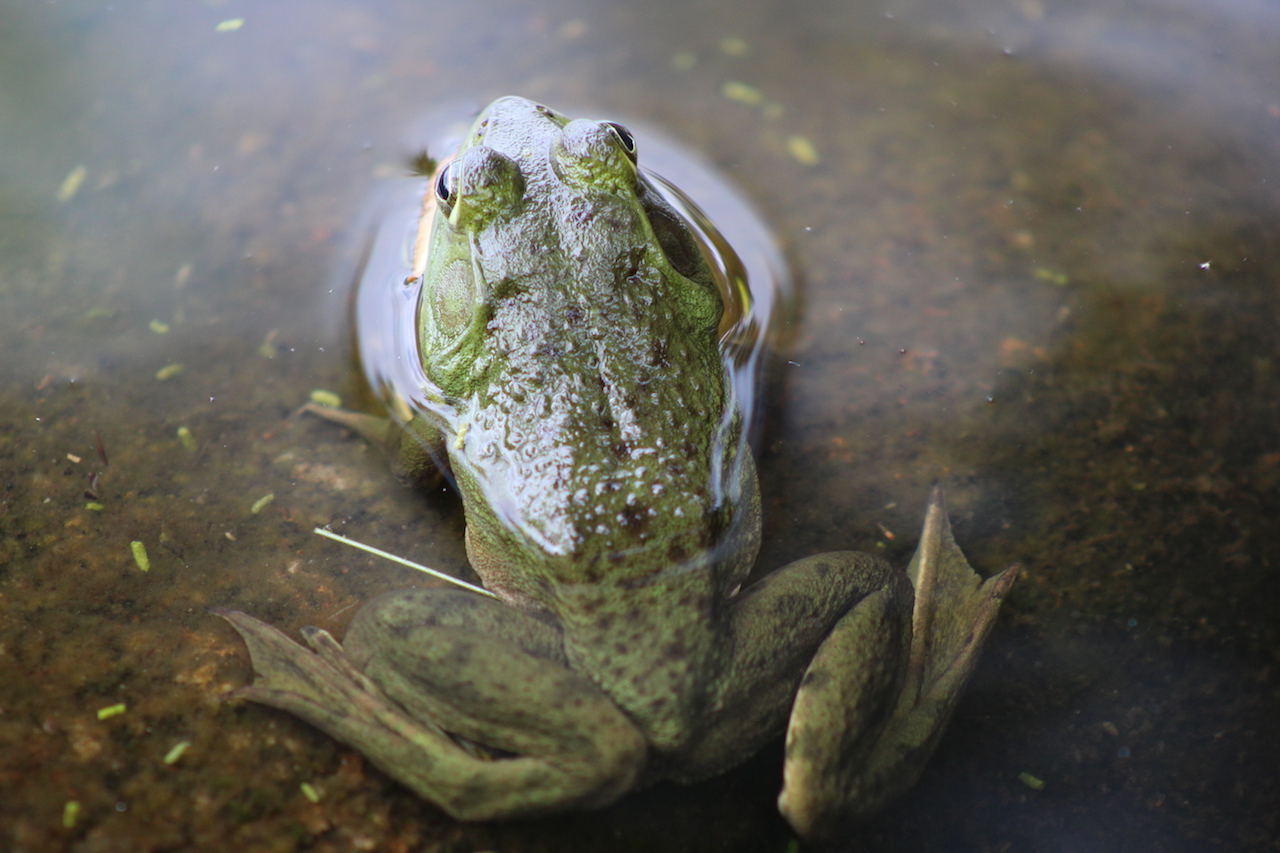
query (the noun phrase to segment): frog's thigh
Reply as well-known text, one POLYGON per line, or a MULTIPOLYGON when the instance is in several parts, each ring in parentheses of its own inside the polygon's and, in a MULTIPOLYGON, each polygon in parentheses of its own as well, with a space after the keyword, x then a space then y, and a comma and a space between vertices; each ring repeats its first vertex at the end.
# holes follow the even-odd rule
POLYGON ((644 762, 646 745, 640 732, 595 685, 557 660, 558 632, 528 615, 474 594, 449 591, 414 591, 383 596, 366 606, 348 632, 346 647, 353 661, 387 695, 416 719, 429 720, 448 732, 515 756, 493 760, 471 758, 460 775, 455 767, 445 778, 423 778, 412 766, 409 773, 397 772, 413 760, 384 769, 461 819, 484 819, 533 815, 608 804, 629 790, 644 762))

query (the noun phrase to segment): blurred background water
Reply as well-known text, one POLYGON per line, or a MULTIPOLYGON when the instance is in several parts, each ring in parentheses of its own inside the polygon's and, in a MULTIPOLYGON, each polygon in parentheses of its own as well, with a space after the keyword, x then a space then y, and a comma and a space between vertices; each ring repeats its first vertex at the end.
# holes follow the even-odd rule
POLYGON ((711 161, 764 213, 801 285, 801 310, 775 384, 761 462, 766 518, 762 571, 815 551, 855 547, 906 562, 931 482, 946 484, 957 538, 980 571, 1025 564, 969 691, 921 785, 850 838, 847 850, 1276 850, 1280 734, 1276 673, 1280 489, 1280 8, 1264 2, 656 2, 225 2, 56 2, 0 6, 0 843, 11 851, 282 850, 786 850, 792 836, 775 813, 780 751, 696 787, 656 786, 600 813, 503 826, 458 827, 301 722, 261 707, 220 704, 218 696, 252 677, 242 645, 206 608, 233 606, 291 630, 310 623, 340 633, 359 602, 419 578, 313 536, 320 523, 467 577, 457 501, 400 487, 377 454, 328 424, 290 416, 315 387, 363 400, 347 312, 350 284, 380 199, 424 144, 501 93, 541 99, 567 112, 654 126, 711 161), (144 543, 150 570, 135 562, 132 542, 144 543))

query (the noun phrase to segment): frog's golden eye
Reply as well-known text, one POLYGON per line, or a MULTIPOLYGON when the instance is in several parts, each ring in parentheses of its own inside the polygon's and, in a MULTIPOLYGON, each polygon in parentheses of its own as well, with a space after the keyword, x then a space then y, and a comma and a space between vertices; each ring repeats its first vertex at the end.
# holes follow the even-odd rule
POLYGON ((435 182, 435 192, 438 202, 446 211, 451 208, 457 193, 457 177, 455 171, 456 161, 448 164, 439 170, 435 182))
POLYGON ((637 150, 634 136, 626 127, 618 123, 606 121, 601 124, 612 131, 620 145, 629 158, 634 164, 637 160, 637 150))

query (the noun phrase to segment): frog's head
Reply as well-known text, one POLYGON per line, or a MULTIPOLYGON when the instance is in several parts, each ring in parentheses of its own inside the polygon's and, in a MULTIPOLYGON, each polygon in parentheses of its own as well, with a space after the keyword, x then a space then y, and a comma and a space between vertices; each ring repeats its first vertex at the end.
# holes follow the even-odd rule
POLYGON ((447 397, 466 397, 489 378, 487 373, 502 356, 492 325, 504 307, 520 306, 522 322, 534 311, 543 318, 601 316, 597 322, 618 323, 621 319, 609 315, 620 299, 642 307, 661 306, 638 319, 648 326, 664 325, 661 334, 710 334, 723 311, 720 293, 702 250, 688 227, 639 169, 636 142, 628 129, 614 122, 570 118, 524 98, 504 97, 491 104, 476 120, 455 157, 438 171, 433 183, 436 206, 419 312, 419 335, 424 371, 447 397))

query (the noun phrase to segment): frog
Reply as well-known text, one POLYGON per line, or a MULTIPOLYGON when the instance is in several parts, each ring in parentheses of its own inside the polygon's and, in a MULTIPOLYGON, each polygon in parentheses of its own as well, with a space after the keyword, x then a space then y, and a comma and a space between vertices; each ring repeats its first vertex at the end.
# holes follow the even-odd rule
POLYGON ((306 646, 243 612, 217 609, 245 641, 257 679, 230 695, 290 712, 358 751, 389 776, 461 822, 524 819, 611 805, 629 792, 660 781, 695 782, 726 772, 783 735, 785 754, 778 809, 800 837, 822 840, 875 813, 915 784, 947 724, 1019 567, 982 579, 970 566, 952 535, 940 488, 929 497, 919 546, 905 571, 874 555, 844 550, 805 557, 748 582, 762 539, 762 504, 756 468, 732 374, 734 344, 722 327, 729 291, 712 271, 706 246, 640 163, 635 136, 620 123, 567 116, 534 101, 509 95, 490 104, 430 182, 424 212, 415 340, 424 385, 417 401, 394 419, 341 411, 326 414, 387 448, 401 471, 414 478, 445 470, 462 499, 467 557, 483 588, 418 588, 385 593, 360 607, 341 642, 319 627, 302 628, 306 646))

